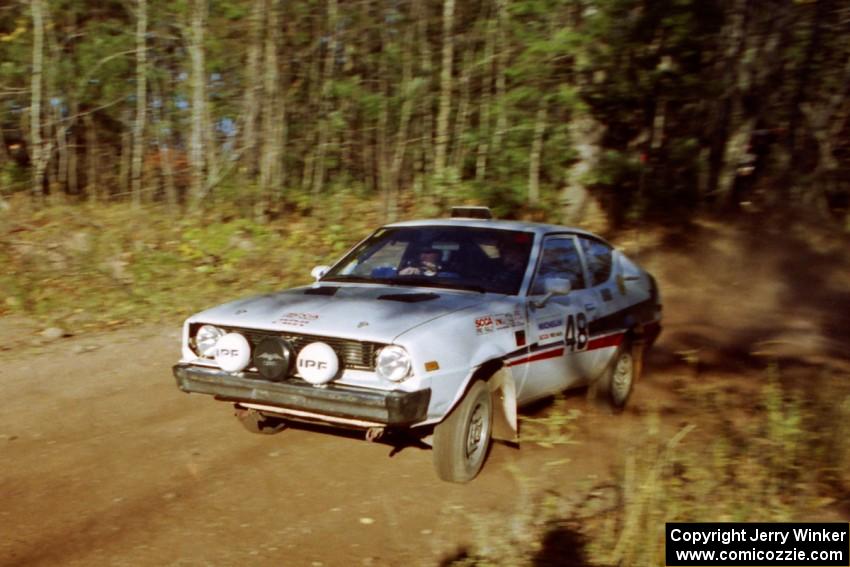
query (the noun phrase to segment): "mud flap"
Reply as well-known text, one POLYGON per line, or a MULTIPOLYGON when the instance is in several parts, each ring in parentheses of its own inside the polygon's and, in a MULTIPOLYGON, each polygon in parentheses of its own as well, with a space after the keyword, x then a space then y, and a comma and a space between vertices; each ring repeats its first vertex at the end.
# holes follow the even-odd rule
POLYGON ((638 382, 642 374, 643 366, 643 360, 645 352, 645 340, 634 340, 632 343, 632 352, 634 375, 634 382, 638 382))
POLYGON ((508 370, 502 368, 492 375, 488 381, 489 390, 491 394, 494 410, 492 432, 492 438, 494 439, 516 443, 519 439, 518 434, 517 417, 516 387, 512 376, 508 370))

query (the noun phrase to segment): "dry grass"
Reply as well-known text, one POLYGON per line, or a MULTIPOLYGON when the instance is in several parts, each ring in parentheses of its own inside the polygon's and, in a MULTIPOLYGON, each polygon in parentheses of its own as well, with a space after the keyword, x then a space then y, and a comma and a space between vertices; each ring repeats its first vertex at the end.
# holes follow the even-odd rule
POLYGON ((76 329, 143 321, 177 321, 196 310, 244 295, 281 289, 311 281, 309 271, 314 265, 330 262, 381 223, 373 203, 343 195, 309 214, 295 212, 262 225, 233 215, 226 206, 178 218, 164 207, 149 205, 137 210, 126 204, 57 206, 35 209, 24 199, 12 202, 9 210, 0 213, 0 263, 6 267, 0 274, 0 314, 22 314, 50 324, 76 329))
MULTIPOLYGON (((782 385, 782 378, 774 366, 769 369, 758 399, 752 401, 749 416, 734 423, 724 415, 724 394, 719 389, 710 397, 703 386, 688 423, 672 434, 664 433, 658 414, 647 415, 643 435, 615 466, 613 488, 608 482, 581 490, 569 497, 535 490, 528 479, 518 479, 525 493, 511 518, 479 517, 470 519, 477 527, 477 538, 463 556, 447 563, 453 565, 610 565, 643 567, 664 565, 664 524, 671 521, 795 521, 834 520, 847 515, 846 495, 850 486, 847 466, 850 455, 850 386, 826 374, 817 380, 816 396, 808 391, 782 385), (557 541, 571 537, 580 548, 566 550, 557 541)), ((559 442, 571 429, 551 430, 552 442, 559 442)), ((564 415, 564 424, 573 422, 564 415)))

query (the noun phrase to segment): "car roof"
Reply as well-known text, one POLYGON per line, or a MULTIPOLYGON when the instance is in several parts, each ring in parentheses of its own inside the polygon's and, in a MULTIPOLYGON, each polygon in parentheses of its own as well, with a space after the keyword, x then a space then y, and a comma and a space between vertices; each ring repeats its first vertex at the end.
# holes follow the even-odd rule
POLYGON ((608 243, 605 239, 591 232, 575 227, 569 227, 551 224, 522 221, 483 219, 453 218, 449 219, 427 219, 398 222, 385 225, 387 227, 415 227, 438 226, 451 226, 481 228, 486 228, 500 230, 508 230, 533 232, 541 236, 553 233, 567 233, 576 234, 593 238, 608 243))

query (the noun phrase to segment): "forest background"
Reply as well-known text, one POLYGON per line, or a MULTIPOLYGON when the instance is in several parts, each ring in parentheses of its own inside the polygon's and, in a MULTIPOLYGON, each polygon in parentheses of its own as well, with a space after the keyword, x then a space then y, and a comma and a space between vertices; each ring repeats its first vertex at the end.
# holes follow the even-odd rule
POLYGON ((30 0, 5 2, 0 9, 0 195, 7 200, 18 192, 54 202, 164 203, 183 212, 222 202, 238 206, 238 215, 262 221, 312 209, 341 192, 374 201, 385 219, 397 218, 413 206, 432 205, 438 213, 450 202, 473 200, 493 205, 502 216, 552 216, 570 195, 593 194, 616 223, 661 212, 667 218, 686 218, 702 208, 794 206, 846 218, 849 184, 850 6, 838 0, 526 0, 424 1, 137 0, 133 1, 30 0))
POLYGON ((226 284, 243 289, 271 288, 302 281, 311 264, 331 259, 378 224, 399 218, 445 214, 451 204, 474 203, 492 206, 498 216, 592 225, 590 212, 603 219, 601 231, 636 223, 683 224, 704 213, 791 211, 840 228, 850 224, 850 4, 836 0, 526 0, 424 1, 137 0, 131 1, 32 0, 5 2, 0 9, 0 208, 10 236, 2 241, 0 257, 10 268, 0 275, 3 309, 61 319, 78 309, 98 318, 200 307, 220 297, 226 284), (209 274, 186 306, 170 299, 200 271, 209 274), (98 309, 89 310, 81 290, 92 291, 98 309))

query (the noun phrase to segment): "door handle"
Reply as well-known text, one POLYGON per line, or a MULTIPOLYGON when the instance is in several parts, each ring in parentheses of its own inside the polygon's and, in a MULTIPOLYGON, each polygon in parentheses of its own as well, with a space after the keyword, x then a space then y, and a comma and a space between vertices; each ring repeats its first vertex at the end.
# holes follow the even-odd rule
POLYGON ((587 311, 592 311, 596 310, 596 305, 591 303, 588 303, 584 306, 587 311))

